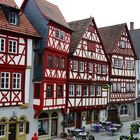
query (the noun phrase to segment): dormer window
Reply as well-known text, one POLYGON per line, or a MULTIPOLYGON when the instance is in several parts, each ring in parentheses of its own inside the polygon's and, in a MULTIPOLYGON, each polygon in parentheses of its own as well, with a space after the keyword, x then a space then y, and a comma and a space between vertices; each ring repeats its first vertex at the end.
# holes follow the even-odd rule
POLYGON ((123 49, 126 48, 126 45, 124 41, 120 41, 119 43, 119 47, 123 49))
POLYGON ((18 22, 16 21, 18 20, 17 13, 11 12, 9 14, 9 23, 15 25, 17 25, 18 22))

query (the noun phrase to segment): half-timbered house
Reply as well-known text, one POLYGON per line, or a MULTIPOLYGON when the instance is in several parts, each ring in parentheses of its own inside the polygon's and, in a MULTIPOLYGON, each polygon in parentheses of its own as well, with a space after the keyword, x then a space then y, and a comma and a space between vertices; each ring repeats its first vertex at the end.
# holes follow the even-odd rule
POLYGON ((108 101, 108 92, 109 70, 109 62, 107 56, 105 52, 104 47, 99 34, 98 31, 97 27, 95 23, 94 18, 90 17, 92 18, 89 18, 72 22, 69 23, 70 27, 74 30, 74 32, 72 36, 72 40, 70 49, 70 53, 68 69, 69 73, 68 77, 68 91, 69 91, 67 95, 67 113, 68 127, 73 126, 75 126, 79 128, 85 126, 93 121, 105 121, 106 117, 106 108, 108 101))
POLYGON ((37 33, 22 11, 18 8, 14 1, 15 0, 0 0, 0 140, 21 140, 26 139, 26 133, 29 140, 28 128, 30 120, 34 118, 31 117, 31 113, 33 109, 29 104, 30 88, 32 67, 32 61, 33 39, 39 37, 37 33))
MULTIPOLYGON (((139 40, 140 36, 140 29, 136 29, 132 28, 130 29, 130 33, 134 47, 137 55, 136 66, 136 94, 135 109, 135 119, 139 119, 140 117, 140 52, 139 54, 140 50, 140 38, 139 40)), ((130 23, 133 24, 133 22, 130 23)))
POLYGON ((135 64, 136 54, 130 37, 128 29, 126 24, 120 24, 118 25, 111 26, 100 28, 99 30, 104 43, 107 54, 111 62, 110 79, 110 84, 111 86, 109 100, 110 104, 108 107, 108 118, 114 122, 120 118, 121 121, 133 120, 134 118, 134 110, 135 90, 135 82, 136 78, 135 69, 135 64))
POLYGON ((52 4, 45 0, 25 0, 21 8, 23 9, 28 18, 42 37, 35 49, 34 72, 34 80, 33 78, 34 86, 34 98, 33 103, 35 111, 34 118, 38 119, 37 120, 37 128, 39 139, 45 139, 49 138, 49 139, 53 136, 57 136, 63 131, 63 127, 61 123, 63 120, 63 114, 66 110, 66 90, 67 68, 67 57, 69 53, 70 44, 70 40, 72 31, 69 27, 64 18, 62 14, 57 6, 52 4))

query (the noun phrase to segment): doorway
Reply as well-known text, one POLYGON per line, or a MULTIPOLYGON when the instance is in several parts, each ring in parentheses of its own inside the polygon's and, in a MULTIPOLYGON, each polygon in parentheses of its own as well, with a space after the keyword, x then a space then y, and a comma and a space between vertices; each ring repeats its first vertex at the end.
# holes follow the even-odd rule
POLYGON ((81 113, 77 113, 76 118, 76 128, 81 128, 81 113))
POLYGON ((9 139, 7 140, 16 140, 16 123, 12 124, 9 124, 9 139))
POLYGON ((58 118, 58 114, 55 112, 53 112, 51 116, 51 136, 57 136, 57 128, 58 118))

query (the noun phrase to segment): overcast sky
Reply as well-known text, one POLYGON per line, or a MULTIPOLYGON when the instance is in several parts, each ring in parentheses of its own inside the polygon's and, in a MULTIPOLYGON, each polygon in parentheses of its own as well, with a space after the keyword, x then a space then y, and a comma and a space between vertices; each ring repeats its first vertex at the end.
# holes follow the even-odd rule
MULTIPOLYGON (((47 0, 50 2, 58 6, 60 9, 67 22, 72 21, 78 20, 80 19, 89 18, 90 16, 94 17, 97 27, 101 27, 111 25, 123 23, 127 23, 127 24, 129 28, 129 23, 133 21, 134 23, 134 27, 136 28, 140 28, 140 7, 139 0, 47 0)), ((22 0, 15 0, 19 6, 22 2, 22 0)))

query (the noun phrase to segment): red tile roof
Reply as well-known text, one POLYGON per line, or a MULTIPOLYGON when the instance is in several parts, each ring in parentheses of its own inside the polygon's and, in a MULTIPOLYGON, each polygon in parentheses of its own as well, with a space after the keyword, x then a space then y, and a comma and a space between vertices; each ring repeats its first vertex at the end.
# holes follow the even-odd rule
MULTIPOLYGON (((0 30, 4 30, 14 32, 23 34, 33 36, 39 36, 38 34, 32 25, 26 17, 24 13, 23 13, 21 10, 19 14, 20 16, 20 22, 18 26, 12 25, 8 23, 10 22, 8 22, 2 9, 0 11, 0 30)), ((12 7, 17 5, 15 3, 14 0, 0 0, 0 4, 12 4, 8 6, 12 7)))
POLYGON ((18 7, 15 2, 14 0, 0 0, 0 4, 4 4, 15 8, 19 8, 18 7))
POLYGON ((121 24, 109 26, 100 28, 99 29, 100 34, 103 41, 104 46, 107 53, 112 53, 114 49, 116 46, 117 42, 121 36, 122 31, 123 31, 126 26, 125 22, 124 24, 121 24))

